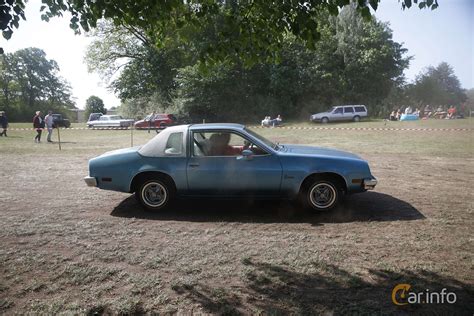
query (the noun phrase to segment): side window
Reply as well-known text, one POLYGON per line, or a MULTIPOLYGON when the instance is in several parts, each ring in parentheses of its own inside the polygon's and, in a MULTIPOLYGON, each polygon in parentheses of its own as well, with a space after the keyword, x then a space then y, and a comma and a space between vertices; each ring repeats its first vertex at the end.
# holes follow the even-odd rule
POLYGON ((199 157, 206 156, 210 157, 231 156, 238 156, 242 155, 242 151, 246 149, 251 150, 256 155, 261 155, 266 154, 266 152, 257 147, 241 136, 235 133, 229 132, 220 132, 197 132, 193 133, 193 140, 194 144, 193 149, 193 155, 199 157))
POLYGON ((356 107, 355 106, 355 111, 358 112, 366 112, 365 108, 360 106, 356 107))
POLYGON ((354 111, 353 107, 344 107, 344 113, 354 113, 354 111))
POLYGON ((339 107, 340 108, 336 108, 333 113, 336 114, 342 114, 343 113, 343 109, 339 107))
POLYGON ((164 155, 182 155, 183 153, 183 133, 181 132, 179 133, 173 133, 169 135, 166 145, 164 153, 166 154, 164 155))

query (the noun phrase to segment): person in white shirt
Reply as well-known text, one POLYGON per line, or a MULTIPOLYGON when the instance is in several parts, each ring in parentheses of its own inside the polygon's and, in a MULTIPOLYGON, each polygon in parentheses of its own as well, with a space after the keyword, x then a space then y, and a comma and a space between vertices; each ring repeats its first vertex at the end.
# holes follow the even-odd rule
POLYGON ((270 124, 270 120, 271 122, 270 116, 266 116, 264 119, 264 120, 261 121, 261 126, 264 127, 262 126, 267 126, 267 128, 270 124))
POLYGON ((53 132, 54 124, 53 120, 52 111, 48 111, 48 113, 45 117, 44 119, 47 130, 48 131, 47 142, 52 142, 51 137, 53 132))

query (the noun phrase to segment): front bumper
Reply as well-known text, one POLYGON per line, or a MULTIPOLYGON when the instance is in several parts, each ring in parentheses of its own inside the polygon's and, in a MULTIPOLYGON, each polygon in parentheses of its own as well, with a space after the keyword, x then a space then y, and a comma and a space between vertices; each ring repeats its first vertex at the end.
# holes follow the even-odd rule
POLYGON ((87 186, 92 187, 97 187, 97 181, 95 177, 91 177, 87 176, 89 177, 84 177, 84 181, 86 182, 87 186))
POLYGON ((363 188, 366 190, 370 190, 374 189, 378 182, 375 178, 371 178, 373 179, 364 179, 363 182, 363 188))

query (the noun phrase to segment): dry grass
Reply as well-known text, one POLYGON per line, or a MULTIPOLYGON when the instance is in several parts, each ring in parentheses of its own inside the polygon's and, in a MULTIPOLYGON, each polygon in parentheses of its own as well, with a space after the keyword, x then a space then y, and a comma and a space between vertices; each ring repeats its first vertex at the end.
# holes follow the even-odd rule
MULTIPOLYGON (((374 174, 380 181, 376 191, 349 197, 339 209, 330 214, 310 214, 301 212, 288 203, 240 201, 188 201, 177 203, 172 210, 154 214, 144 212, 133 198, 126 194, 96 190, 85 186, 81 178, 87 174, 87 159, 105 151, 130 145, 130 131, 102 131, 62 130, 63 150, 59 152, 55 144, 33 144, 33 131, 11 131, 8 139, 0 138, 2 188, 0 196, 0 314, 103 313, 122 314, 194 312, 222 314, 258 313, 271 314, 427 313, 473 315, 473 223, 474 149, 472 132, 388 132, 317 130, 286 130, 275 128, 258 131, 281 142, 305 143, 351 150, 369 160, 374 174), (410 283, 415 289, 436 291, 445 287, 457 294, 457 304, 396 306, 390 300, 391 289, 398 283, 410 283)), ((470 127, 472 120, 418 122, 413 124, 439 124, 444 127, 457 123, 470 127)), ((134 144, 142 144, 154 135, 135 131, 134 144)), ((383 124, 383 122, 368 122, 363 124, 383 124)))

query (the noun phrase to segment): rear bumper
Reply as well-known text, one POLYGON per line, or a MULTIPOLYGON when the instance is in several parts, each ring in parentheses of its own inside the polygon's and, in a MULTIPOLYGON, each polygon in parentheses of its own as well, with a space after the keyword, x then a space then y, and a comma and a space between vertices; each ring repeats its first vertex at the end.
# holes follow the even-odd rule
POLYGON ((92 187, 97 187, 97 181, 95 177, 91 177, 87 176, 89 177, 84 177, 84 180, 87 185, 87 186, 92 187))
POLYGON ((378 182, 375 178, 370 178, 372 179, 364 179, 363 182, 363 188, 366 190, 370 190, 374 189, 378 182))

